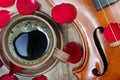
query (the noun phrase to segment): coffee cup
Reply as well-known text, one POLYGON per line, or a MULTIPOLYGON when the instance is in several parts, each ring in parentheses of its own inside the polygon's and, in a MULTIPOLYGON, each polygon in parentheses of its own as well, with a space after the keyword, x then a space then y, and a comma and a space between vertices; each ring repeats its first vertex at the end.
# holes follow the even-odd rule
POLYGON ((23 16, 19 14, 14 14, 11 19, 7 26, 0 31, 0 35, 1 41, 0 39, 1 53, 1 58, 5 65, 9 68, 9 63, 11 62, 16 65, 23 68, 23 70, 17 73, 24 76, 31 76, 43 74, 51 69, 56 65, 58 61, 67 62, 67 60, 69 57, 69 55, 62 51, 63 45, 64 44, 62 34, 60 30, 58 25, 46 14, 42 12, 38 11, 35 12, 35 13, 31 15, 27 15, 23 16))

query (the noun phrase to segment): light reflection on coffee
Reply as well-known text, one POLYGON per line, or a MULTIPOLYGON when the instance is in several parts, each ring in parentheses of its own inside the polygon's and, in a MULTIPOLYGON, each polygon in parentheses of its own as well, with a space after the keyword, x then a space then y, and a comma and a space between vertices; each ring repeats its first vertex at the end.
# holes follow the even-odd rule
POLYGON ((16 38, 13 43, 14 47, 15 47, 15 51, 16 51, 18 56, 24 59, 31 60, 35 60, 43 56, 44 55, 47 48, 48 41, 46 35, 42 32, 38 30, 36 30, 26 33, 22 33, 17 37, 16 38))

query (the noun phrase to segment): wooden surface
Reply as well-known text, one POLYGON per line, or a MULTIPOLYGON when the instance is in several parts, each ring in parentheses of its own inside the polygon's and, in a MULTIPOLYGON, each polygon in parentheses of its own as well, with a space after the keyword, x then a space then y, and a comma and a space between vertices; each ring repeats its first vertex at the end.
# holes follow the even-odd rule
MULTIPOLYGON (((77 78, 73 75, 72 70, 74 68, 80 66, 81 62, 76 63, 78 64, 74 64, 66 63, 58 62, 58 64, 52 69, 48 72, 43 75, 46 75, 48 78, 48 80, 77 80, 77 78)), ((75 28, 76 25, 72 23, 70 24, 65 24, 61 26, 61 30, 63 34, 64 40, 64 45, 69 42, 73 41, 77 42, 83 46, 82 39, 80 33, 81 32, 78 32, 77 28, 75 28)), ((42 11, 50 15, 51 11, 51 7, 46 1, 48 0, 38 0, 38 2, 39 2, 41 6, 40 11, 42 11)), ((4 66, 0 69, 0 76, 3 74, 8 73, 8 69, 4 66)), ((24 77, 16 74, 17 77, 18 75, 19 80, 32 80, 32 77, 24 77)), ((17 12, 17 10, 15 6, 15 5, 9 8, 6 9, 10 11, 13 13, 13 14, 17 12)), ((1 11, 3 8, 0 8, 1 11)))

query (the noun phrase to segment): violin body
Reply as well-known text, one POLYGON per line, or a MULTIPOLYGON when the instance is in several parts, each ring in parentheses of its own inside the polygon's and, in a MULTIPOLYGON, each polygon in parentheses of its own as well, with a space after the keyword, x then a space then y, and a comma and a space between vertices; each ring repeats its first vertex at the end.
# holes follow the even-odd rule
POLYGON ((88 43, 84 46, 87 46, 87 48, 85 52, 86 55, 84 63, 80 66, 76 68, 73 69, 73 73, 77 78, 77 80, 120 80, 120 62, 119 64, 120 58, 120 47, 118 46, 114 47, 110 46, 111 43, 104 38, 103 34, 99 31, 97 31, 97 35, 101 46, 103 50, 105 57, 107 61, 107 67, 105 72, 104 71, 104 63, 104 59, 103 61, 100 55, 100 52, 98 50, 99 47, 96 47, 95 40, 94 42, 93 36, 94 36, 93 34, 96 28, 100 26, 105 27, 109 24, 112 23, 120 23, 120 17, 119 19, 120 13, 120 1, 117 1, 111 4, 107 4, 109 5, 98 10, 97 11, 94 5, 93 0, 46 0, 53 6, 62 3, 69 3, 73 4, 76 8, 78 13, 75 21, 74 22, 82 32, 81 33, 83 34, 85 42, 87 42, 88 43), (103 75, 97 75, 94 75, 92 71, 95 67, 98 71, 98 73, 103 75), (101 73, 103 73, 104 72, 104 73, 104 74, 101 73))

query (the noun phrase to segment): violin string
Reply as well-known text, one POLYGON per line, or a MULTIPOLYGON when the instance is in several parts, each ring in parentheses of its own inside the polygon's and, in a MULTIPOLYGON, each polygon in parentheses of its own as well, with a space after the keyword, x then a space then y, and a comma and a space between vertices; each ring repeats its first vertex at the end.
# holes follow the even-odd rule
MULTIPOLYGON (((110 4, 108 5, 114 17, 116 22, 117 22, 118 27, 120 28, 119 21, 118 23, 119 19, 118 18, 120 17, 115 16, 118 14, 115 14, 113 10, 115 9, 112 9, 113 7, 112 8, 110 4)), ((117 5, 117 8, 120 8, 117 1, 119 0, 115 1, 117 0, 114 0, 115 4, 116 7, 117 5)), ((108 3, 111 3, 109 2, 111 1, 107 0, 108 3)), ((117 43, 117 38, 116 41, 117 43)))
MULTIPOLYGON (((118 14, 115 15, 114 11, 113 13, 114 8, 113 10, 110 4, 110 1, 108 0, 107 1, 108 4, 109 2, 109 5, 108 5, 112 13, 115 18, 115 20, 117 23, 117 24, 119 27, 120 29, 119 21, 118 23, 119 19, 118 18, 120 17, 115 16, 118 14)), ((118 3, 116 0, 114 0, 116 6, 119 8, 118 3)))
MULTIPOLYGON (((114 3, 117 5, 118 9, 120 9, 120 5, 119 5, 118 1, 120 1, 120 0, 118 0, 114 3)), ((119 26, 120 29, 120 24, 118 24, 119 26)), ((118 16, 117 18, 119 18, 118 16)), ((119 21, 119 20, 118 19, 118 21, 119 21)))
MULTIPOLYGON (((109 24, 110 22, 104 9, 103 8, 101 3, 100 0, 98 0, 98 2, 104 15, 107 22, 109 24)), ((112 33, 115 40, 117 41, 117 37, 116 37, 111 25, 108 26, 110 26, 110 29, 112 33)))

